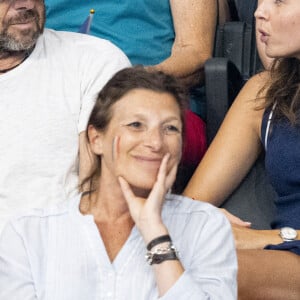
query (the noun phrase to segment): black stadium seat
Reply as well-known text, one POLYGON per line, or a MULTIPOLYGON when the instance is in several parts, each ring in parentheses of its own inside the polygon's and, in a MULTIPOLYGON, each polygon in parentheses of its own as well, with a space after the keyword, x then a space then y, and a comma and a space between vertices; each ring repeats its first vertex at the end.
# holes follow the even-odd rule
MULTIPOLYGON (((256 48, 254 16, 253 16, 256 5, 256 1, 236 0, 234 10, 240 18, 218 26, 217 31, 215 44, 214 57, 206 62, 205 67, 205 83, 207 107, 207 138, 209 143, 212 141, 227 111, 234 100, 237 94, 247 80, 254 74, 262 69, 256 48), (247 12, 239 11, 247 1, 251 5, 252 9, 247 8, 247 12)), ((266 229, 270 228, 270 222, 274 215, 275 209, 273 201, 276 194, 271 186, 265 173, 263 156, 261 156, 240 185, 227 200, 222 207, 245 220, 252 222, 252 227, 259 229, 266 229)), ((232 9, 233 1, 229 1, 232 9)))

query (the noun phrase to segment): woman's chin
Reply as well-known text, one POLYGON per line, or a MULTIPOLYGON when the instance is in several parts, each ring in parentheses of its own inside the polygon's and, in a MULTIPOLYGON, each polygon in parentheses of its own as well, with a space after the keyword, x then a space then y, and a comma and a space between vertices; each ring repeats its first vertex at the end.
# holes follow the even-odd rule
POLYGON ((135 194, 135 195, 144 196, 149 194, 155 184, 156 178, 152 179, 148 178, 147 181, 145 178, 141 178, 131 179, 124 177, 127 181, 131 187, 131 188, 135 194))

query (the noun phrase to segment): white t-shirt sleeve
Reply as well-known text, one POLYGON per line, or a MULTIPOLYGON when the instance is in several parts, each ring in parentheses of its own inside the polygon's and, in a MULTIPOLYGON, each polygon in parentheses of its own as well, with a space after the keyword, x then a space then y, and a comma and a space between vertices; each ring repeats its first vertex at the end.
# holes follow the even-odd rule
POLYGON ((79 45, 83 49, 80 61, 81 90, 82 94, 81 107, 78 125, 78 131, 79 133, 86 130, 87 122, 96 99, 97 95, 110 78, 118 71, 131 66, 130 62, 126 56, 121 50, 111 43, 109 41, 96 38, 91 39, 89 35, 89 39, 85 41, 84 36, 79 45))

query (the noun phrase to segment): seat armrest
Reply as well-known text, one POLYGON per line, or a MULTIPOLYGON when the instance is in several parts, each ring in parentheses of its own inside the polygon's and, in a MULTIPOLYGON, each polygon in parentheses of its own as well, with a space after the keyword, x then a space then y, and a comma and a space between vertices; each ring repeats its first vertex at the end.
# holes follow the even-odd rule
POLYGON ((221 58, 217 57, 208 60, 204 65, 207 106, 207 139, 209 144, 212 141, 226 114, 233 101, 244 83, 244 81, 238 69, 231 61, 226 58, 221 58))

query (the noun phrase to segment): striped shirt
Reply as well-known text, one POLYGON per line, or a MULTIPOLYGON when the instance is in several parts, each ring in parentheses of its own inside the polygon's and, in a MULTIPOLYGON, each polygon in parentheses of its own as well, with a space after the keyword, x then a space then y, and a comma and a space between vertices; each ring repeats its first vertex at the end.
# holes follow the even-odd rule
POLYGON ((160 299, 159 297, 153 270, 147 263, 145 258, 146 246, 137 228, 133 227, 130 235, 113 262, 109 260, 106 250, 92 215, 82 215, 79 210, 80 195, 70 201, 48 209, 37 209, 28 214, 16 217, 8 223, 0 238, 0 300, 7 300, 92 300, 111 299, 126 300, 161 299, 165 300, 236 299, 237 285, 236 281, 237 265, 235 248, 230 225, 224 215, 213 206, 181 196, 173 195, 168 195, 164 205, 162 215, 164 223, 168 229, 174 244, 179 252, 180 260, 186 270, 173 286, 160 299))

